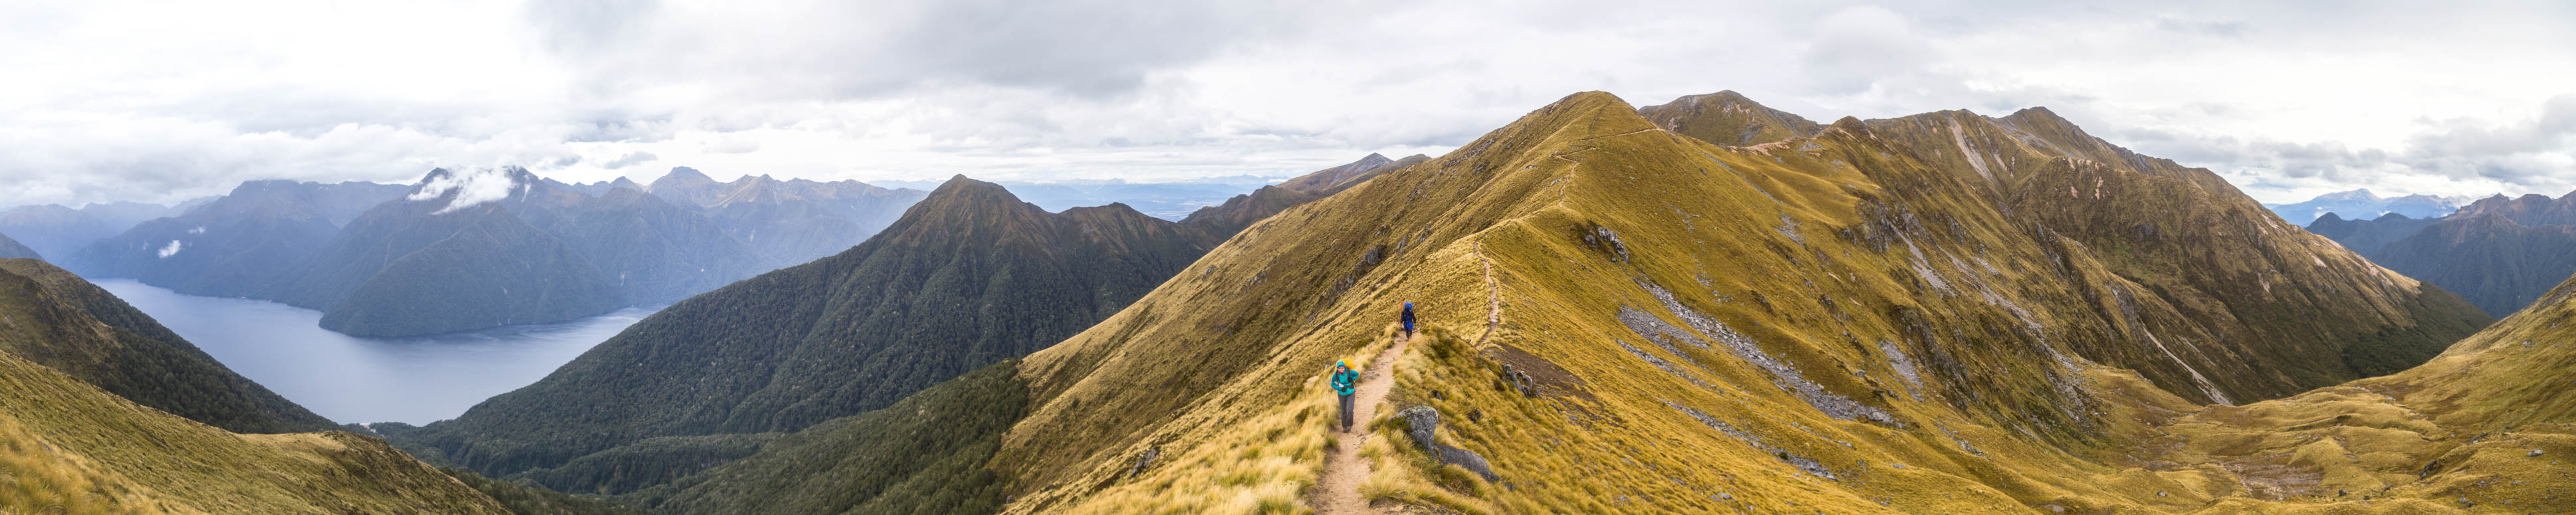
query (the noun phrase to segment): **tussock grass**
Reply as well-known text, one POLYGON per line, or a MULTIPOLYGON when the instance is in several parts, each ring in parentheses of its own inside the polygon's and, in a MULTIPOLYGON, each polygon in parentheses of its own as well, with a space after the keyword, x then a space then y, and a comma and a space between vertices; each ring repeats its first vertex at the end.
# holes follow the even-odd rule
MULTIPOLYGON (((2386 492, 2403 498, 2493 494, 2557 466, 2513 461, 2512 445, 2552 445, 2529 422, 2568 420, 2569 410, 2526 415, 2510 408, 2566 404, 2483 394, 2556 388, 2447 390, 2419 383, 2353 385, 2394 401, 2338 390, 2233 408, 2209 406, 2211 398, 2250 401, 2334 384, 2423 351, 2440 334, 2466 333, 2419 298, 2427 291, 2311 236, 2266 224, 2259 206, 2168 162, 2134 160, 2033 115, 2000 122, 1953 112, 1873 124, 1846 119, 1805 138, 1751 148, 1721 147, 1660 131, 1614 97, 1580 93, 1446 155, 1258 223, 1122 314, 1030 359, 1025 373, 1047 404, 1016 429, 997 466, 1029 489, 1011 511, 1201 512, 1314 473, 1315 461, 1281 462, 1242 446, 1318 432, 1329 422, 1295 417, 1330 404, 1317 379, 1330 360, 1363 354, 1402 301, 1417 301, 1432 335, 1466 343, 1420 346, 1399 357, 1396 387, 1381 414, 1423 404, 1442 412, 1441 442, 1482 454, 1501 478, 1490 483, 1432 461, 1384 420, 1359 453, 1377 465, 1361 489, 1372 499, 1473 513, 2399 513, 2438 502, 2336 499, 2334 490, 2393 483, 2405 465, 2451 470, 2386 492), (1179 458, 1137 480, 1110 480, 1138 450, 1156 446, 1179 458), (1536 397, 1503 385, 1506 362, 1539 381, 1536 397), (2514 441, 2465 442, 2498 423, 2515 423, 2514 441), (2352 364, 2355 334, 2389 333, 2352 364)), ((2546 378, 2576 365, 2531 360, 2477 365, 2546 378)), ((2419 369, 2476 370, 2447 356, 2419 369)), ((1319 437, 1297 449, 1327 450, 1319 437)))
POLYGON ((4 352, 0 352, 0 507, 12 513, 418 513, 507 514, 494 500, 374 439, 341 432, 263 435, 238 435, 136 404, 4 352))

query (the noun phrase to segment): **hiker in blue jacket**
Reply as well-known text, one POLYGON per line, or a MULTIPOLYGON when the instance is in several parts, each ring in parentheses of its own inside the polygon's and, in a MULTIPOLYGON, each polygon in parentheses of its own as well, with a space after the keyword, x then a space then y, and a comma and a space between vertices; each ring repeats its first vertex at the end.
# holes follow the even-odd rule
POLYGON ((1347 432, 1353 427, 1353 413, 1354 395, 1359 374, 1348 366, 1346 361, 1338 361, 1331 376, 1330 385, 1339 398, 1340 416, 1340 430, 1347 432))
POLYGON ((1412 303, 1407 302, 1403 304, 1401 316, 1402 327, 1405 333, 1405 338, 1409 339, 1413 337, 1415 329, 1415 317, 1412 303))

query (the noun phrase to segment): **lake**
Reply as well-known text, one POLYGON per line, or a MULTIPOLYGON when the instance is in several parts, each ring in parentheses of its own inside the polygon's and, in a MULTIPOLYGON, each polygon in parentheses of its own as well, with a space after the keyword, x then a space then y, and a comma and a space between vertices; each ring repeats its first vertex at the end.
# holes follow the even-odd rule
POLYGON ((518 326, 414 338, 380 339, 353 337, 319 328, 320 312, 262 300, 191 296, 129 280, 110 279, 93 282, 160 322, 234 371, 327 418, 344 423, 403 422, 417 425, 455 417, 486 398, 526 386, 658 309, 637 307, 565 323, 518 326))

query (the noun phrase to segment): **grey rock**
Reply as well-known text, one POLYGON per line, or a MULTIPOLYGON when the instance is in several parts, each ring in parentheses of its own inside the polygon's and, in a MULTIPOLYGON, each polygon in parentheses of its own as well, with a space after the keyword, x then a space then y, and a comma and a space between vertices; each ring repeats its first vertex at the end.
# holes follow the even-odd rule
POLYGON ((1153 461, 1157 459, 1160 453, 1158 447, 1154 448, 1149 448, 1139 454, 1137 459, 1125 475, 1128 478, 1134 478, 1150 467, 1153 461))
POLYGON ((1437 456, 1434 441, 1439 421, 1439 414, 1437 410, 1428 406, 1412 406, 1401 411, 1396 415, 1406 422, 1408 435, 1415 441, 1420 449, 1437 456))
POLYGON ((1475 473, 1489 482, 1499 480, 1499 476, 1492 472, 1490 464, 1483 458, 1474 452, 1453 446, 1434 444, 1437 450, 1436 454, 1441 463, 1457 465, 1475 473))
POLYGON ((2529 452, 2527 456, 2534 457, 2542 456, 2544 453, 2544 451, 2540 449, 2534 449, 2529 452))

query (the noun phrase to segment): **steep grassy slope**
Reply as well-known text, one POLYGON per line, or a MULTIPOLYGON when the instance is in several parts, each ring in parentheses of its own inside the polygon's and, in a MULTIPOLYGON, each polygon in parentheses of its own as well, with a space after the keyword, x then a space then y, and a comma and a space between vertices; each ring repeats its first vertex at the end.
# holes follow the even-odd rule
POLYGON ((0 350, 54 370, 134 402, 229 431, 249 433, 275 433, 329 430, 335 425, 234 372, 139 311, 84 280, 42 261, 0 258, 0 303, 15 308, 0 326, 0 350))
POLYGON ((2554 513, 2576 505, 2576 396, 2566 395, 2576 363, 2576 301, 2576 278, 2569 278, 2543 296, 2537 303, 2454 345, 2432 361, 2405 371, 2245 407, 2208 407, 2163 425, 2163 435, 2138 453, 2151 466, 2216 466, 2238 474, 2255 499, 2221 499, 2205 511, 2216 513, 2554 513), (2278 498, 2321 506, 2272 506, 2255 501, 2278 498))
POLYGON ((0 259, 42 259, 39 253, 4 234, 0 234, 0 259))
MULTIPOLYGON (((2357 253, 2376 259, 2378 252, 2391 242, 2407 237, 2440 220, 2440 218, 2411 218, 2401 214, 2392 213, 2373 219, 2345 219, 2333 213, 2327 213, 2306 227, 2308 231, 2331 239, 2357 253)), ((2491 315, 2502 316, 2508 312, 2500 313, 2490 310, 2491 315)))
POLYGON ((172 402, 176 408, 201 412, 225 408, 249 410, 232 416, 199 416, 222 422, 270 418, 237 398, 265 392, 246 382, 212 385, 170 355, 194 349, 169 348, 158 354, 145 348, 161 344, 89 315, 101 307, 81 292, 56 293, 64 282, 78 280, 34 261, 10 260, 0 277, 0 511, 15 513, 508 513, 489 497, 373 439, 342 432, 266 435, 235 434, 129 401, 94 384, 131 388, 150 402, 172 402), (31 269, 47 270, 39 280, 19 272, 31 269), (154 381, 199 381, 194 384, 162 384, 154 381), (205 391, 173 391, 169 388, 201 388, 205 391))
POLYGON ((2090 359, 2138 371, 2166 389, 2196 400, 2247 401, 2272 398, 2412 366, 2492 320, 2457 296, 2388 271, 2326 239, 2287 224, 2211 172, 2137 154, 2095 138, 2043 108, 2031 108, 2000 119, 1955 110, 1866 123, 1872 132, 1911 156, 1980 187, 2003 214, 2036 219, 2038 229, 2088 248, 2121 283, 2091 283, 2094 298, 2114 300, 2129 322, 2160 345, 2075 349, 2090 359), (2204 377, 2209 387, 2193 386, 2204 377))

